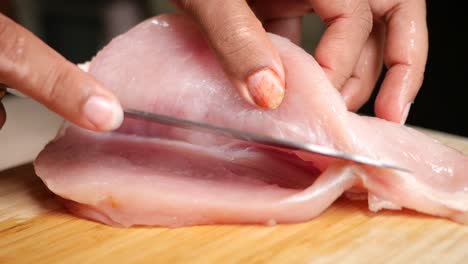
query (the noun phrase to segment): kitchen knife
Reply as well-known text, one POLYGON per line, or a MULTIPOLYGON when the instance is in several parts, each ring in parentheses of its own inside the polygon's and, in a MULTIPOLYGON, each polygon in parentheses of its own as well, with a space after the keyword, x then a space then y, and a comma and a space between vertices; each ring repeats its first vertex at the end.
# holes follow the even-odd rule
POLYGON ((350 161, 361 164, 384 168, 410 173, 410 170, 386 162, 373 159, 365 156, 347 153, 336 150, 332 148, 308 143, 306 144, 283 139, 275 138, 267 136, 214 125, 194 121, 160 114, 147 112, 132 109, 128 109, 124 111, 125 118, 128 118, 153 122, 164 125, 213 134, 233 138, 244 141, 251 142, 267 146, 297 151, 302 151, 350 161))

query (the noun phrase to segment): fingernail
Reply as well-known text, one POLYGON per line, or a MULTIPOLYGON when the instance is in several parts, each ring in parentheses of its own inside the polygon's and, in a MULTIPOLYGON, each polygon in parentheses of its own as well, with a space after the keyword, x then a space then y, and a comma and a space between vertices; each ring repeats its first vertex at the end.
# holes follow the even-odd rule
POLYGON ((123 121, 123 112, 121 108, 117 103, 110 100, 102 96, 91 96, 85 104, 83 109, 84 113, 88 119, 97 129, 102 130, 112 130, 116 129, 120 126, 123 121))
POLYGON ((281 103, 284 97, 285 91, 284 84, 281 80, 279 76, 272 70, 267 68, 268 69, 263 69, 252 74, 247 78, 247 88, 255 103, 262 108, 267 109, 274 109, 278 107, 281 103))
POLYGON ((412 103, 408 103, 405 107, 403 111, 402 112, 400 120, 400 124, 405 124, 411 107, 412 103))

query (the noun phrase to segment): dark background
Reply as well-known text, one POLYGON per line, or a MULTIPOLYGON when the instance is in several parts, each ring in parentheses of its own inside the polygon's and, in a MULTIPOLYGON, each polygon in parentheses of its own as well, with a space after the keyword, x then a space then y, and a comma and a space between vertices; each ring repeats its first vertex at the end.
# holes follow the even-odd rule
MULTIPOLYGON (((407 124, 443 131, 468 137, 468 43, 466 35, 468 31, 468 20, 463 8, 440 1, 427 1, 427 19, 429 31, 429 53, 424 82, 421 89, 411 109, 407 124)), ((115 2, 130 2, 128 1, 61 1, 57 0, 21 1, 12 1, 0 0, 3 6, 11 6, 10 13, 21 23, 41 37, 44 41, 57 50, 68 59, 76 63, 87 61, 114 35, 126 29, 124 25, 109 32, 109 12, 115 2)), ((138 7, 141 19, 163 12, 174 11, 163 1, 130 1, 138 7)), ((359 112, 364 114, 373 115, 373 103, 377 89, 373 97, 359 112)), ((314 35, 316 41, 320 32, 316 27, 309 26, 307 34, 314 35)), ((317 19, 308 20, 316 23, 317 19)))

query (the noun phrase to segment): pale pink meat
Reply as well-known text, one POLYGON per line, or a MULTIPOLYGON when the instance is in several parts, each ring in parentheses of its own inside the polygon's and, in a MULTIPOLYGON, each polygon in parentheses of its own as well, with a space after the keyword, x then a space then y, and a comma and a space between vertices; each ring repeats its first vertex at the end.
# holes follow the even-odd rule
POLYGON ((119 131, 112 133, 96 133, 68 125, 64 126, 55 140, 48 144, 35 161, 35 169, 49 189, 64 199, 64 205, 77 215, 117 226, 148 225, 179 226, 219 223, 259 223, 266 224, 300 222, 316 217, 345 192, 352 189, 367 191, 370 210, 409 208, 425 213, 449 218, 462 223, 468 223, 468 157, 410 128, 373 118, 359 116, 346 110, 345 104, 314 59, 301 49, 285 39, 270 35, 282 57, 287 75, 287 94, 280 108, 272 111, 261 111, 244 102, 230 84, 196 26, 181 15, 155 17, 146 21, 115 39, 92 60, 88 71, 118 95, 124 107, 133 108, 181 117, 302 142, 314 143, 391 162, 410 169, 415 173, 410 174, 349 163, 319 156, 265 149, 224 138, 127 120, 119 131))

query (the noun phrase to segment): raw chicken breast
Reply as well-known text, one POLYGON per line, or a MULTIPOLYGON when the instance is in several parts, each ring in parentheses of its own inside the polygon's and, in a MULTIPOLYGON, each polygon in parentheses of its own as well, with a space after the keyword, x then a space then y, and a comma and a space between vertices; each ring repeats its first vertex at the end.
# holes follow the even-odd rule
POLYGON ((110 133, 98 133, 84 130, 71 125, 65 125, 54 140, 48 144, 35 161, 35 169, 49 189, 61 197, 69 210, 80 216, 118 226, 147 225, 180 226, 219 223, 257 223, 266 224, 299 222, 309 220, 317 216, 346 191, 367 191, 370 210, 408 208, 468 224, 468 157, 410 128, 370 117, 362 117, 347 111, 343 101, 312 57, 286 39, 271 34, 271 38, 281 55, 286 69, 287 93, 282 105, 274 111, 258 110, 244 102, 230 84, 196 26, 183 16, 159 16, 146 21, 116 38, 91 61, 89 72, 115 92, 125 107, 165 114, 302 142, 318 144, 387 161, 412 170, 412 174, 360 165, 315 155, 260 147, 229 139, 126 119, 120 130, 110 133))

